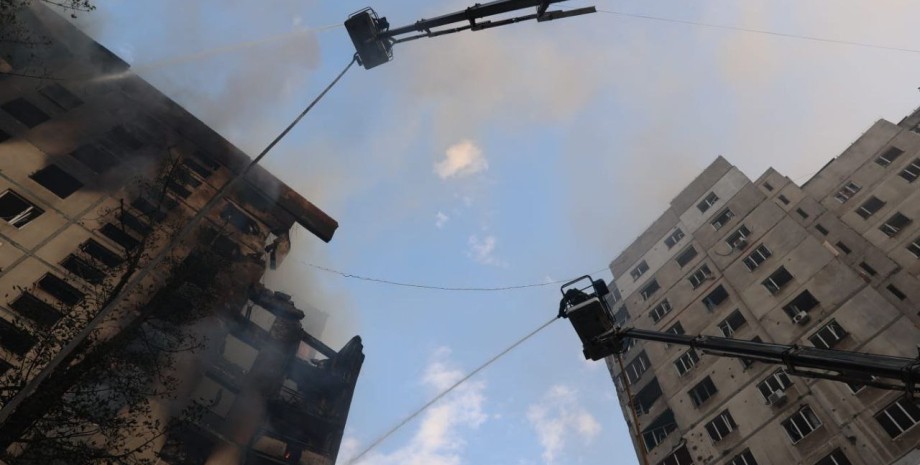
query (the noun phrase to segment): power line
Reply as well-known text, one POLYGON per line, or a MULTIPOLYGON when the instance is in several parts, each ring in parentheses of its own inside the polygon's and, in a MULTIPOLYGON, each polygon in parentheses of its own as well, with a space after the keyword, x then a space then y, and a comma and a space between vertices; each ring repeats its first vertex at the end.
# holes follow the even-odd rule
POLYGON ((621 12, 609 10, 596 10, 599 12, 613 15, 657 21, 683 24, 727 30, 761 34, 782 37, 821 42, 885 50, 897 51, 915 53, 920 53, 920 49, 914 49, 872 44, 861 42, 844 40, 832 39, 789 33, 783 33, 735 26, 721 25, 688 20, 684 20, 621 12))
POLYGON ((442 391, 429 401, 406 417, 386 432, 358 454, 347 462, 347 465, 351 465, 357 462, 360 458, 379 445, 397 431, 403 427, 420 414, 445 396, 481 371, 548 326, 560 317, 553 317, 553 318, 521 338, 497 354, 492 357, 449 387, 442 391))
MULTIPOLYGON (((318 270, 346 278, 397 286, 424 289, 446 291, 467 291, 482 292, 503 291, 539 287, 563 283, 570 281, 572 279, 566 279, 518 285, 495 287, 458 287, 431 285, 396 281, 353 274, 337 270, 307 262, 300 262, 306 265, 318 270)), ((609 270, 608 268, 604 268, 587 274, 594 274, 609 270)))

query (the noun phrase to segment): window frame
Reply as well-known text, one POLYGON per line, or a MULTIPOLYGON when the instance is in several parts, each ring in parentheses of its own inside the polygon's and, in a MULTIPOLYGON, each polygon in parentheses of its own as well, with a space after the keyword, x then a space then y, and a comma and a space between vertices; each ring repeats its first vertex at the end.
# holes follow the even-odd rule
POLYGON ((659 304, 652 308, 649 314, 654 323, 658 323, 668 314, 674 309, 667 298, 664 298, 659 304))
POLYGON ((678 376, 681 377, 695 367, 699 363, 700 359, 699 354, 696 353, 695 349, 690 348, 678 357, 673 363, 678 373, 678 376))
POLYGON ((780 423, 793 445, 797 444, 809 436, 815 431, 823 426, 823 422, 820 419, 808 405, 805 405, 780 423), (794 427, 798 435, 798 439, 794 438, 789 427, 790 425, 794 427), (804 433, 800 426, 806 426, 811 429, 804 433), (796 424, 797 419, 803 423, 803 425, 796 424))
POLYGON ((885 432, 893 439, 899 438, 920 424, 920 401, 914 399, 915 405, 905 404, 906 399, 902 397, 889 404, 873 416, 885 432), (900 412, 900 416, 904 417, 909 420, 910 424, 905 427, 898 422, 896 416, 889 412, 896 406, 900 412), (880 418, 883 413, 886 419, 898 430, 897 434, 892 434, 892 431, 888 429, 880 418))
POLYGON ((718 324, 719 329, 726 338, 731 338, 736 332, 747 324, 747 320, 740 311, 740 309, 736 309, 718 324))
POLYGON ((6 189, 0 193, 0 202, 5 196, 9 195, 13 200, 18 201, 26 205, 27 207, 9 218, 0 218, 1 219, 16 229, 21 229, 31 223, 46 211, 35 204, 36 203, 29 200, 24 196, 11 189, 6 189))
POLYGON ((786 392, 793 384, 790 377, 782 367, 781 369, 776 370, 758 383, 757 388, 766 403, 769 403, 769 396, 777 392, 786 392))
POLYGON ((716 215, 716 216, 710 223, 715 230, 719 230, 726 226, 735 216, 734 212, 730 208, 726 208, 716 215))
POLYGON ((904 179, 909 183, 912 183, 917 180, 920 176, 920 158, 916 158, 909 163, 899 174, 900 177, 904 179))
POLYGON ((777 295, 780 294, 784 287, 794 280, 794 277, 784 266, 780 266, 777 270, 772 273, 764 280, 760 283, 773 295, 777 295), (785 280, 781 282, 777 279, 784 278, 785 280))
POLYGON ((751 273, 772 256, 772 252, 767 248, 765 244, 761 243, 750 253, 742 260, 743 263, 751 273), (760 258, 758 262, 757 256, 760 258))
POLYGON ((718 196, 711 190, 697 205, 697 207, 701 213, 705 213, 720 200, 718 196))
POLYGON ((690 274, 686 279, 691 285, 692 289, 697 289, 703 285, 706 281, 713 277, 713 273, 707 264, 703 264, 690 274))
POLYGON ((865 220, 867 220, 875 214, 884 208, 887 202, 875 196, 871 196, 855 210, 856 214, 865 220))
POLYGON ((650 269, 646 261, 647 260, 642 259, 630 272, 630 274, 634 281, 637 281, 650 269))
POLYGON ((836 346, 841 341, 850 335, 835 319, 831 319, 812 334, 808 339, 815 347, 825 349, 830 349, 836 346), (831 336, 835 339, 831 340, 825 336, 831 336), (817 341, 820 341, 820 345, 817 341))
POLYGON ((669 250, 675 246, 685 237, 685 233, 678 227, 665 238, 664 243, 669 250))
POLYGON ((905 151, 897 147, 891 146, 884 152, 875 159, 875 163, 880 166, 887 168, 903 154, 905 151))
POLYGON ((738 428, 737 424, 730 413, 728 409, 725 409, 709 422, 704 425, 704 427, 714 443, 718 443, 738 428), (724 433, 721 431, 716 423, 717 421, 721 422, 723 427, 726 431, 724 433), (719 438, 715 438, 717 434, 719 438))
POLYGON ((695 407, 699 408, 712 398, 719 392, 710 376, 706 376, 695 384, 687 393, 695 407))

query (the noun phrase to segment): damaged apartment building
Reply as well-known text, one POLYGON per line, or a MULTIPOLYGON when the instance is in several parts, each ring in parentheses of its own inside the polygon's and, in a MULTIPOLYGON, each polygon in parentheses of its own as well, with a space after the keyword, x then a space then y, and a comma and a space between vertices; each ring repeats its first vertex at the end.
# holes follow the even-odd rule
MULTIPOLYGON (((163 426, 162 434, 147 432, 108 447, 129 450, 132 441, 141 441, 137 459, 162 465, 291 464, 329 465, 335 463, 357 378, 365 355, 358 336, 336 350, 319 340, 327 315, 283 293, 260 285, 267 268, 276 268, 290 249, 290 229, 301 226, 328 243, 338 223, 261 167, 255 167, 204 217, 188 240, 168 252, 168 259, 139 283, 116 308, 106 326, 83 328, 112 292, 168 245, 171 239, 225 184, 248 165, 251 159, 189 113, 128 70, 128 65, 44 6, 34 5, 20 12, 21 23, 43 43, 32 48, 0 43, 0 142, 0 352, 0 370, 4 379, 27 383, 44 370, 50 380, 92 357, 83 356, 51 369, 42 364, 55 355, 47 344, 55 337, 92 335, 80 349, 89 351, 112 341, 123 341, 118 350, 129 351, 143 343, 121 338, 130 329, 141 335, 156 334, 164 341, 175 336, 156 332, 154 321, 186 325, 199 348, 176 356, 168 369, 177 380, 170 395, 148 401, 151 423, 163 426), (196 405, 201 411, 190 421, 173 421, 196 405), (36 368, 23 376, 27 362, 36 368)), ((56 463, 57 457, 43 457, 37 445, 48 433, 26 429, 5 452, 9 463, 56 463)), ((99 405, 116 404, 111 414, 119 418, 135 414, 115 398, 99 405)), ((125 422, 139 429, 148 424, 125 422)))
MULTIPOLYGON (((920 339, 920 109, 896 124, 881 119, 801 186, 771 168, 754 182, 720 156, 670 202, 670 208, 609 264, 614 277, 616 318, 620 324, 681 334, 724 337, 916 358, 920 339)), ((614 357, 607 360, 638 454, 650 464, 777 465, 913 465, 920 462, 920 403, 901 392, 882 390, 860 384, 797 377, 777 365, 708 355, 692 349, 654 342, 634 342, 623 356, 623 371, 614 357)))

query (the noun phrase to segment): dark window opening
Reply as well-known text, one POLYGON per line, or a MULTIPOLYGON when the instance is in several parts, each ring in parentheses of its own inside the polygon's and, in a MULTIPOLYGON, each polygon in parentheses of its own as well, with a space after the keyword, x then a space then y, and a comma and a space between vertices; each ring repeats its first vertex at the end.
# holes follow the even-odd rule
POLYGON ((763 185, 765 189, 769 191, 773 191, 774 189, 774 187, 768 182, 764 182, 763 185))
POLYGON ((171 178, 166 181, 166 185, 167 189, 184 199, 189 197, 191 195, 191 191, 185 186, 181 184, 174 178, 171 178))
POLYGON ((76 288, 57 276, 51 274, 47 274, 38 281, 38 287, 49 294, 53 296, 58 300, 67 306, 73 306, 81 302, 85 296, 76 288))
POLYGON ((149 235, 154 230, 151 226, 128 211, 123 211, 117 216, 121 224, 139 233, 143 236, 149 235))
POLYGON ((744 225, 741 225, 737 230, 727 237, 725 241, 728 245, 734 249, 742 249, 746 246, 746 242, 747 238, 751 235, 751 231, 744 225))
POLYGON ((4 111, 8 113, 28 128, 33 128, 49 120, 49 116, 24 98, 17 98, 0 106, 4 111))
POLYGON ((718 197, 715 193, 711 192, 697 205, 697 207, 701 213, 705 212, 720 199, 718 197))
POLYGON ((633 400, 633 404, 638 414, 641 415, 649 413, 653 405, 663 394, 659 384, 657 378, 653 378, 649 383, 634 396, 633 400))
POLYGON ((903 300, 902 301, 907 299, 907 297, 902 291, 892 284, 887 285, 887 290, 899 300, 903 300))
POLYGON ((848 254, 852 253, 852 250, 842 242, 838 241, 836 244, 837 248, 839 249, 846 254, 848 254))
POLYGON ((725 319, 718 325, 722 333, 726 337, 732 337, 737 330, 746 324, 746 320, 739 310, 735 310, 725 319))
POLYGON ((26 354, 37 342, 36 338, 27 332, 19 328, 13 324, 3 319, 0 319, 0 345, 11 352, 21 356, 26 354))
POLYGON ((829 231, 824 227, 820 224, 815 224, 815 229, 820 233, 823 235, 828 235, 829 233, 829 231))
POLYGON ((683 232, 680 228, 676 228, 674 232, 672 232, 670 236, 666 238, 664 242, 666 246, 670 249, 678 243, 685 236, 683 232))
POLYGON ((221 212, 220 217, 236 228, 236 229, 245 234, 259 234, 261 231, 256 221, 243 212, 233 204, 227 203, 223 211, 221 212))
POLYGON ((778 294, 782 288, 793 279, 793 276, 782 266, 778 269, 765 280, 761 284, 772 294, 778 294))
POLYGON ((73 151, 70 155, 79 161, 93 171, 100 174, 105 172, 118 164, 118 159, 113 155, 101 147, 94 144, 87 144, 73 151))
POLYGON ((71 273, 92 284, 101 284, 107 275, 102 271, 88 262, 80 258, 75 255, 71 254, 62 263, 62 267, 71 273))
POLYGON ((728 293, 722 285, 720 285, 716 288, 705 297, 702 302, 709 311, 713 310, 719 305, 723 302, 728 299, 729 295, 728 293))
POLYGON ((848 334, 834 319, 821 328, 813 335, 808 340, 817 348, 829 349, 835 346, 840 341, 845 338, 848 334))
POLYGON ((120 155, 125 152, 137 150, 143 147, 144 143, 133 133, 123 126, 120 125, 113 128, 104 136, 103 143, 111 149, 115 153, 120 155))
POLYGON ((780 194, 777 198, 785 205, 787 205, 790 203, 789 199, 784 196, 785 195, 780 194))
POLYGON ((688 393, 695 407, 699 407, 718 392, 709 375, 700 382, 695 385, 688 393))
POLYGON ((0 130, 0 143, 1 143, 11 138, 11 135, 1 129, 0 130))
POLYGON ((122 257, 93 239, 89 239, 81 245, 80 249, 95 260, 110 268, 120 265, 123 261, 122 257))
MULTIPOLYGON (((638 280, 643 274, 649 270, 649 266, 647 264, 645 260, 643 260, 632 270, 630 272, 631 277, 635 280, 638 280)), ((232 205, 228 204, 228 207, 232 207, 232 205)))
POLYGON ((904 433, 920 422, 920 402, 916 399, 909 399, 901 398, 875 415, 875 418, 891 438, 896 438, 904 433))
POLYGON ((233 260, 241 255, 240 245, 227 236, 219 233, 213 229, 207 229, 201 233, 200 239, 204 243, 210 246, 211 250, 220 256, 229 260, 233 260))
POLYGON ((647 451, 650 451, 662 443, 667 436, 677 428, 675 421, 673 412, 669 409, 653 420, 642 432, 643 441, 647 451))
POLYGON ((132 250, 136 248, 140 245, 140 241, 132 236, 122 229, 110 223, 106 223, 100 230, 100 233, 127 250, 132 250))
POLYGON ((640 294, 644 300, 649 300, 652 295, 660 289, 660 284, 654 279, 642 289, 640 294))
POLYGON ((738 427, 728 410, 724 410, 713 420, 705 425, 705 429, 706 429, 713 442, 718 442, 738 427))
POLYGON ((875 196, 871 197, 859 207, 856 211, 857 214, 864 219, 867 219, 884 207, 886 203, 880 199, 875 196))
POLYGON ((690 453, 688 450, 686 445, 683 445, 673 453, 661 461, 656 465, 692 465, 693 461, 690 453))
POLYGON ((845 203, 854 196, 861 190, 861 186, 852 182, 848 182, 835 194, 834 198, 841 203, 845 203))
POLYGON ((186 157, 183 161, 186 166, 191 170, 203 178, 209 177, 219 166, 215 164, 209 164, 204 160, 199 161, 190 157, 186 157))
POLYGON ((677 256, 676 259, 677 264, 682 268, 691 262, 698 254, 697 250, 691 245, 677 256))
POLYGON ((130 205, 141 212, 145 218, 157 222, 162 222, 167 216, 165 212, 158 208, 152 203, 143 197, 137 197, 130 205))
POLYGON ((45 327, 53 326, 62 316, 54 307, 28 292, 25 292, 11 303, 10 307, 22 315, 45 327))
POLYGON ((901 230, 912 222, 912 220, 899 212, 897 212, 889 218, 885 223, 881 225, 879 229, 887 235, 887 236, 892 237, 896 236, 901 230))
POLYGON ((910 183, 914 182, 920 175, 920 158, 916 158, 898 175, 910 183))
POLYGON ((17 228, 21 228, 42 214, 44 210, 32 204, 21 196, 10 190, 8 190, 0 194, 0 218, 17 228))
POLYGON ((801 208, 797 208, 796 210, 797 214, 804 219, 806 219, 810 216, 801 208))
POLYGON ((745 449, 743 452, 737 455, 730 460, 726 465, 758 465, 757 461, 755 460, 753 455, 749 449, 745 449))
POLYGON ((816 307, 820 303, 807 289, 793 299, 786 305, 782 308, 790 319, 795 317, 798 314, 802 312, 807 312, 816 307))
POLYGON ((823 425, 820 420, 808 406, 804 406, 797 412, 781 423, 792 443, 796 444, 819 427, 823 425))
POLYGON ((82 100, 58 83, 55 83, 42 88, 38 92, 57 106, 66 111, 77 107, 83 104, 82 100))
POLYGON ((615 323, 619 326, 623 326, 630 320, 630 316, 627 309, 625 305, 622 305, 614 314, 614 319, 615 323))
POLYGON ((836 449, 830 454, 819 460, 815 465, 852 465, 851 463, 841 449, 836 449))
POLYGON ((178 182, 193 189, 199 187, 202 183, 202 181, 193 175, 186 164, 184 164, 177 167, 173 174, 178 182))
POLYGON ((32 174, 30 177, 39 184, 53 193, 60 198, 66 198, 84 186, 82 183, 62 169, 56 165, 52 164, 32 174))
POLYGON ((892 162, 896 160, 904 151, 896 147, 891 147, 879 157, 874 161, 879 165, 885 167, 889 166, 892 162))
POLYGON ((875 276, 878 274, 877 271, 865 262, 860 262, 859 267, 863 270, 870 276, 875 276))
POLYGON ((733 212, 729 209, 724 209, 710 224, 717 230, 722 228, 726 224, 735 216, 733 212))
POLYGON ((685 334, 685 332, 680 322, 675 322, 671 327, 666 330, 667 333, 669 333, 677 335, 681 335, 685 334))

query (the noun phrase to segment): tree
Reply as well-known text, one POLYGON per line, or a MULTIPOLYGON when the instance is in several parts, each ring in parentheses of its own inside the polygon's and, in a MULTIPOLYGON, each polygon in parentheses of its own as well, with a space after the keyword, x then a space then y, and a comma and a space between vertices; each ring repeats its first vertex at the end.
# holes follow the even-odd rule
MULTIPOLYGON (((48 332, 24 321, 16 322, 35 342, 35 348, 26 354, 20 366, 4 375, 0 401, 7 402, 105 307, 122 291, 132 293, 109 319, 94 329, 89 338, 63 363, 0 426, 0 453, 9 464, 109 464, 152 465, 156 456, 151 451, 171 428, 180 428, 199 417, 207 405, 193 404, 170 416, 178 421, 163 422, 162 408, 171 405, 181 381, 176 368, 177 359, 199 351, 206 342, 191 325, 214 312, 227 298, 217 292, 229 288, 229 259, 200 248, 186 257, 174 255, 158 267, 160 274, 169 276, 159 289, 153 283, 134 289, 124 289, 131 276, 148 263, 154 250, 173 236, 183 218, 168 194, 168 186, 187 175, 179 158, 170 154, 152 180, 137 179, 137 195, 145 201, 131 203, 141 216, 130 214, 125 203, 102 214, 118 222, 123 233, 129 230, 144 232, 135 247, 125 247, 123 260, 104 277, 79 268, 75 273, 88 282, 82 303, 72 308, 60 308, 63 318, 48 332)), ((84 262, 103 269, 104 265, 85 255, 84 262)))

